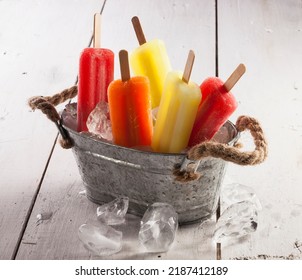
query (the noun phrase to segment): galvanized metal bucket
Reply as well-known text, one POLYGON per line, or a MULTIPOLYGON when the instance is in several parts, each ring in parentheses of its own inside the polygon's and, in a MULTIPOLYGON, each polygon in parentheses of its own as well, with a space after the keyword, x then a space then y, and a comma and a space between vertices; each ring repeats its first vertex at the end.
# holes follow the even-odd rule
MULTIPOLYGON (((98 204, 102 204, 110 201, 119 196, 127 196, 129 199, 129 208, 128 212, 139 216, 143 215, 149 205, 155 202, 165 202, 171 204, 175 209, 179 216, 179 223, 190 223, 209 218, 216 210, 219 198, 222 181, 225 173, 227 162, 220 159, 209 157, 195 163, 196 172, 202 174, 198 179, 187 182, 181 182, 176 179, 173 173, 176 165, 181 165, 186 158, 186 154, 168 154, 156 153, 121 147, 75 131, 65 126, 64 126, 74 143, 72 148, 84 184, 86 188, 86 193, 89 200, 98 204)), ((227 122, 217 134, 217 140, 222 139, 222 142, 232 145, 238 138, 239 134, 235 127, 231 122, 227 122)))
POLYGON ((267 143, 261 125, 255 118, 247 116, 240 116, 236 122, 236 126, 230 122, 226 123, 214 137, 214 141, 204 142, 190 149, 187 153, 177 154, 162 154, 125 148, 111 144, 81 133, 76 132, 71 128, 75 126, 76 117, 72 116, 72 125, 68 120, 65 109, 61 117, 54 106, 76 97, 77 93, 76 85, 52 96, 35 96, 29 99, 28 104, 34 110, 39 108, 57 127, 61 135, 60 143, 63 148, 67 149, 72 148, 87 192, 87 196, 90 200, 99 204, 108 202, 119 196, 128 196, 130 201, 129 212, 138 215, 142 216, 149 205, 155 202, 165 202, 171 204, 179 214, 179 223, 189 223, 210 217, 216 210, 219 198, 221 185, 225 172, 227 162, 229 161, 243 166, 260 164, 266 159, 268 154, 267 143), (249 130, 254 141, 255 147, 253 151, 242 151, 237 147, 230 147, 239 139, 239 132, 249 130), (70 128, 62 125, 62 118, 64 123, 64 117, 70 128), (186 157, 198 160, 194 163, 186 157), (188 169, 183 170, 183 168, 176 169, 180 166, 188 169), (196 176, 197 172, 202 176, 196 176))

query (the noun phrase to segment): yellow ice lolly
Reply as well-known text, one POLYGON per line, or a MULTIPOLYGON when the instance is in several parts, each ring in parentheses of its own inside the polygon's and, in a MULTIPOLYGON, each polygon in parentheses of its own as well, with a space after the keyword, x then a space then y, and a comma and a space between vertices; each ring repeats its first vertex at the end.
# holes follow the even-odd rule
POLYGON ((189 82, 189 79, 194 60, 194 52, 190 51, 183 76, 181 72, 169 72, 166 78, 163 92, 156 120, 152 142, 153 151, 165 153, 179 153, 187 147, 190 135, 201 99, 201 92, 199 86, 193 82, 189 82))
POLYGON ((133 71, 135 75, 143 76, 147 76, 150 82, 150 86, 152 109, 159 106, 165 80, 167 73, 171 71, 171 67, 168 55, 163 41, 156 39, 147 42, 144 35, 138 18, 133 16, 132 21, 140 46, 133 51, 130 56, 130 64, 133 71))

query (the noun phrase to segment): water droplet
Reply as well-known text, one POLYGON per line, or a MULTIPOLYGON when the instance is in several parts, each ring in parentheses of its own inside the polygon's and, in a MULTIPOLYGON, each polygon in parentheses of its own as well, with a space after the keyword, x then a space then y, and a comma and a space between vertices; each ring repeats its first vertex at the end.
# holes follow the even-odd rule
POLYGON ((269 28, 265 28, 265 31, 268 33, 272 33, 273 31, 273 30, 269 28))

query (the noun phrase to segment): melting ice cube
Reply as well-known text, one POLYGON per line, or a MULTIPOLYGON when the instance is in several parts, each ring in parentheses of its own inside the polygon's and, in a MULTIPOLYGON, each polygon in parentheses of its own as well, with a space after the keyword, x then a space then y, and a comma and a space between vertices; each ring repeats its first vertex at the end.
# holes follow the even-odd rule
POLYGON ((235 203, 243 201, 249 201, 255 204, 255 206, 258 211, 262 210, 262 207, 260 202, 254 191, 251 187, 247 186, 237 183, 229 183, 231 184, 223 185, 223 186, 221 194, 221 201, 224 203, 228 206, 235 203))
POLYGON ((112 141, 113 137, 112 136, 112 130, 111 123, 109 115, 109 107, 107 102, 105 102, 101 101, 90 114, 88 117, 86 124, 89 131, 90 132, 100 137, 109 141, 112 141))
POLYGON ((235 203, 230 206, 225 210, 217 221, 214 233, 214 241, 218 243, 227 242, 235 238, 239 238, 256 231, 258 223, 258 215, 255 204, 250 201, 240 201, 242 202, 235 203))
POLYGON ((77 103, 72 103, 66 105, 64 110, 62 114, 62 117, 64 125, 75 131, 77 131, 77 103))
POLYGON ((173 242, 175 238, 176 232, 178 228, 178 215, 172 206, 166 203, 154 203, 148 208, 143 217, 141 221, 140 229, 139 234, 139 239, 142 245, 150 252, 164 252, 168 250, 173 242))
POLYGON ((155 124, 156 121, 159 108, 160 107, 155 107, 155 108, 151 110, 152 118, 152 119, 155 124))
POLYGON ((125 197, 120 197, 108 203, 102 205, 97 208, 97 216, 99 220, 109 225, 115 225, 123 223, 125 220, 125 216, 127 212, 129 203, 129 198, 125 197))
POLYGON ((105 224, 101 223, 97 226, 89 224, 84 224, 80 226, 78 231, 78 235, 83 244, 85 248, 91 251, 97 255, 102 256, 111 255, 120 251, 122 247, 122 232, 116 230, 105 224))
POLYGON ((212 139, 212 141, 213 141, 221 143, 228 143, 230 140, 229 129, 227 127, 223 126, 215 133, 215 134, 212 139))

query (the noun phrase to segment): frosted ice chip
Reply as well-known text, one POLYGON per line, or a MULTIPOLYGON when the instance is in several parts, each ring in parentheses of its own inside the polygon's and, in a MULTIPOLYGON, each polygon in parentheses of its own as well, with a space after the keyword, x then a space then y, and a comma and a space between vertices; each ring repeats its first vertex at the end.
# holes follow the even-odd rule
POLYGON ((178 228, 178 215, 172 206, 166 203, 153 203, 147 210, 142 218, 139 233, 139 239, 142 245, 150 252, 164 252, 168 250, 173 242, 175 238, 176 232, 178 228))
POLYGON ((230 183, 232 184, 223 185, 221 193, 221 201, 227 205, 228 206, 235 203, 243 201, 249 201, 255 204, 255 206, 258 211, 262 210, 262 207, 260 202, 254 191, 251 187, 247 186, 237 183, 230 183))
POLYGON ((109 115, 109 107, 108 103, 101 101, 101 102, 97 104, 94 110, 88 116, 86 124, 89 132, 109 141, 112 141, 113 137, 112 134, 112 130, 111 123, 109 115))
POLYGON ((64 125, 75 131, 77 131, 77 103, 66 104, 64 111, 63 109, 62 117, 64 125))
POLYGON ((230 140, 229 131, 227 127, 223 126, 214 134, 214 135, 212 139, 212 141, 213 141, 221 143, 228 143, 230 140))
POLYGON ((256 231, 258 223, 258 214, 256 209, 255 204, 249 201, 243 201, 231 205, 225 210, 217 221, 214 233, 214 241, 218 243, 227 242, 233 239, 242 237, 256 231))
POLYGON ((152 109, 151 112, 153 122, 155 123, 156 121, 159 108, 160 107, 156 107, 152 109))
POLYGON ((122 232, 116 230, 109 226, 105 224, 99 223, 101 224, 97 226, 89 224, 84 224, 79 227, 78 234, 79 238, 83 243, 85 248, 89 250, 99 256, 106 256, 111 255, 120 251, 122 247, 122 232))
POLYGON ((115 225, 123 223, 125 220, 125 216, 127 212, 129 203, 129 198, 125 197, 120 197, 108 203, 102 205, 97 208, 97 214, 98 220, 99 220, 109 225, 115 225))

